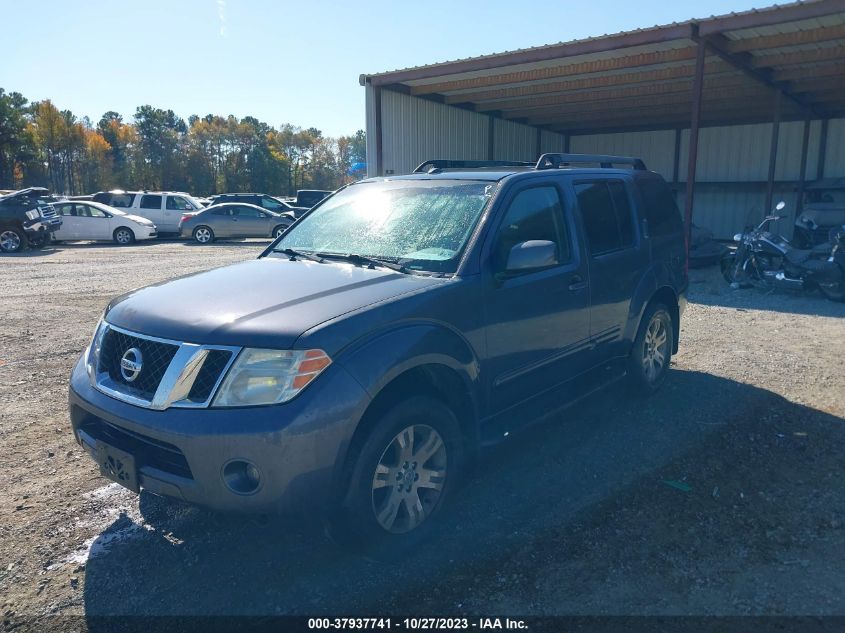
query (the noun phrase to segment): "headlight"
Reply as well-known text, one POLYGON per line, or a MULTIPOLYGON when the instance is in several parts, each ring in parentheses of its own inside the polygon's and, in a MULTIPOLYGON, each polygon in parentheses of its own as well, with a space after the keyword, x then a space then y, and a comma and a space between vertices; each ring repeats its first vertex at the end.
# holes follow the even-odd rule
POLYGON ((323 350, 276 350, 252 348, 245 348, 241 352, 227 374, 215 398, 212 407, 229 407, 277 404, 289 401, 315 379, 332 361, 323 350))
POLYGON ((92 382, 95 380, 104 335, 107 329, 107 324, 102 318, 98 323, 93 336, 92 341, 87 350, 85 356, 86 368, 88 372, 89 378, 92 382))
POLYGON ((743 237, 743 233, 739 233, 734 235, 733 240, 736 242, 741 242, 743 237))
POLYGON ((41 213, 39 209, 36 208, 25 212, 26 217, 30 220, 35 220, 40 217, 41 217, 41 213))

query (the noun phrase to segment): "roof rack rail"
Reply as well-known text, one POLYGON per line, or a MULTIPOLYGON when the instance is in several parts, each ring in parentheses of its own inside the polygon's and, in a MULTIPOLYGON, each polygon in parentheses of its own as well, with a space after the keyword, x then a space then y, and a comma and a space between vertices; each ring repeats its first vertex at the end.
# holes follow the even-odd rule
POLYGON ((536 170, 551 169, 555 169, 565 165, 588 163, 599 163, 602 168, 612 168, 613 164, 628 165, 632 165, 634 170, 646 170, 645 164, 640 158, 608 155, 553 153, 547 153, 540 156, 536 164, 536 170))
POLYGON ((413 173, 429 173, 433 170, 438 169, 484 168, 485 167, 533 167, 536 163, 521 161, 495 160, 462 160, 440 159, 436 159, 423 162, 415 169, 413 173))

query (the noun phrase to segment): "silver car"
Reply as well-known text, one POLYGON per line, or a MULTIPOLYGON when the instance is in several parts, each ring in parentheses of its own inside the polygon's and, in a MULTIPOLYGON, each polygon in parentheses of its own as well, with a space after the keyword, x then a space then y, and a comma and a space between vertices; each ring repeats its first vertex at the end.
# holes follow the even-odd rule
POLYGON ((197 242, 203 244, 209 243, 218 238, 275 237, 280 236, 295 220, 290 214, 278 214, 252 204, 240 203, 223 203, 208 207, 200 211, 183 214, 180 224, 180 235, 184 238, 192 238, 197 242))

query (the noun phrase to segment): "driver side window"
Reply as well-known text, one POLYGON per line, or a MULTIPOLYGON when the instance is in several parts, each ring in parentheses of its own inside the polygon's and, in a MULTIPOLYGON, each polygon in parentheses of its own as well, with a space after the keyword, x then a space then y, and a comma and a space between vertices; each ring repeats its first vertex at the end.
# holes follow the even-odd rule
POLYGON ((514 246, 523 242, 535 240, 549 241, 555 243, 557 265, 569 261, 571 254, 564 219, 561 200, 557 188, 549 185, 526 189, 518 193, 511 202, 499 228, 493 255, 495 272, 501 272, 506 269, 509 255, 514 246))

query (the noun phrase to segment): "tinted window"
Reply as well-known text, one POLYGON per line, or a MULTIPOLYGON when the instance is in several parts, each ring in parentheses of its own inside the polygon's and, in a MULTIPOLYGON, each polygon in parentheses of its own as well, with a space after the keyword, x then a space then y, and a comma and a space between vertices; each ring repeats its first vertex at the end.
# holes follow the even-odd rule
POLYGON ((194 209, 187 200, 180 196, 168 196, 166 200, 166 208, 170 210, 184 210, 193 211, 194 209))
POLYGON ((162 196, 158 195, 144 195, 141 199, 140 204, 140 208, 147 209, 161 209, 162 196))
POLYGON ((261 206, 267 209, 275 211, 282 211, 286 208, 279 202, 273 199, 268 197, 261 198, 261 206))
POLYGON ((592 255, 598 255, 630 246, 633 242, 633 224, 628 196, 623 183, 619 181, 600 180, 600 181, 576 183, 575 188, 584 225, 592 255))
POLYGON ((252 208, 248 207, 239 206, 232 209, 234 215, 241 217, 249 217, 253 218, 258 217, 265 217, 263 213, 257 209, 252 208))
POLYGON ((561 202, 557 188, 550 186, 532 188, 521 191, 513 199, 500 226, 494 254, 494 268, 500 271, 505 269, 510 251, 516 244, 531 240, 544 240, 556 243, 558 262, 565 262, 570 258, 569 241, 565 234, 561 202))
POLYGON ((62 204, 60 205, 56 205, 57 212, 63 216, 71 216, 76 215, 74 211, 74 204, 62 204))
POLYGON ((76 215, 80 217, 87 217, 102 218, 106 217, 105 213, 101 210, 95 207, 87 206, 89 205, 76 204, 76 215))
POLYGON ((131 207, 134 200, 134 194, 111 194, 110 199, 102 201, 111 206, 118 208, 126 208, 131 207))
POLYGON ((216 205, 211 207, 209 211, 212 215, 221 216, 228 215, 229 207, 221 205, 216 205))
POLYGON ((664 182, 654 179, 639 179, 637 183, 643 202, 650 235, 654 237, 673 235, 677 235, 682 232, 683 225, 680 213, 668 187, 664 182))

